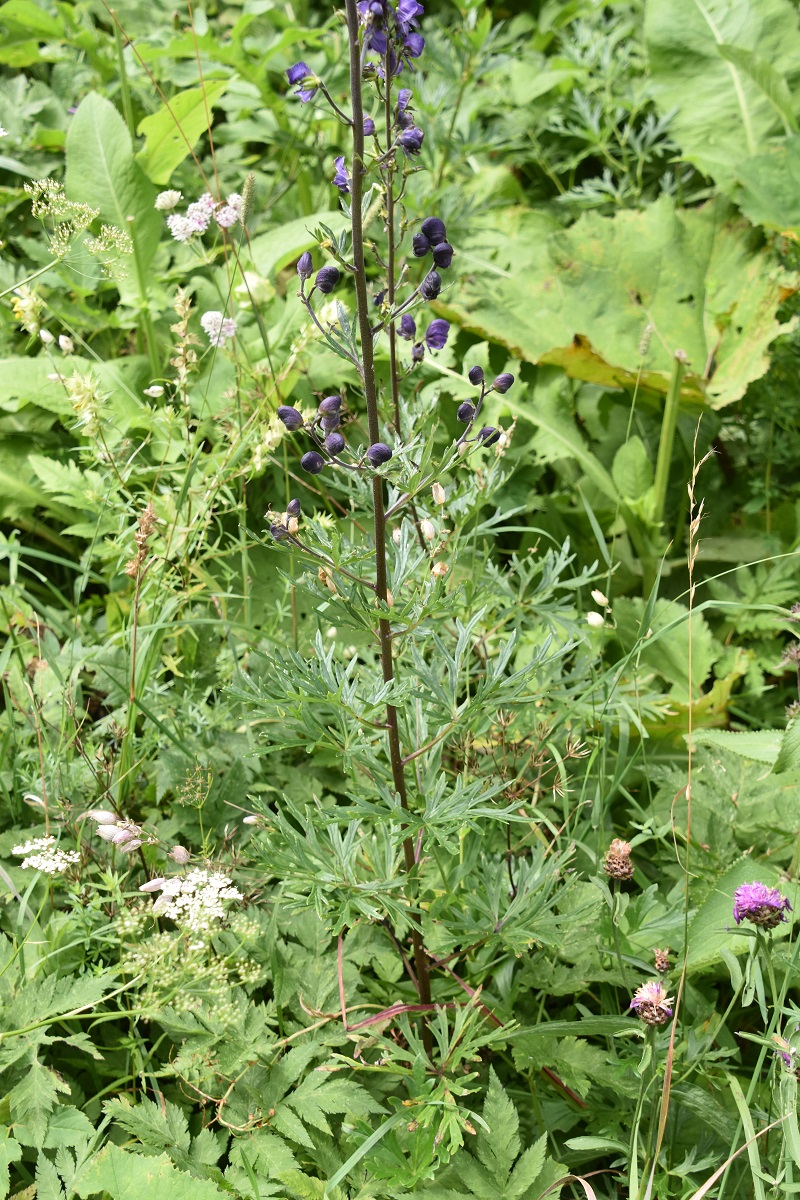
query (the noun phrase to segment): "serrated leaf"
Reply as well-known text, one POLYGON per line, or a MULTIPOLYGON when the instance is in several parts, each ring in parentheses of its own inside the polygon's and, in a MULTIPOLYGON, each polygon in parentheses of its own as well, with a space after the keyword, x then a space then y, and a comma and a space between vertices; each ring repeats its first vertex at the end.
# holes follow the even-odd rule
POLYGON ((770 764, 775 763, 779 753, 783 736, 781 732, 776 730, 752 730, 738 731, 706 729, 693 731, 692 740, 695 745, 706 745, 714 749, 729 751, 747 759, 770 764))
POLYGON ((782 738, 779 752, 773 768, 773 774, 779 774, 800 771, 800 717, 794 717, 790 722, 785 731, 782 738))
POLYGON ((36 1183, 36 1194, 37 1200, 64 1200, 65 1195, 58 1172, 52 1162, 41 1154, 37 1162, 35 1175, 36 1183))
POLYGON ((190 1139, 187 1117, 177 1105, 165 1100, 162 1106, 148 1099, 143 1099, 134 1105, 125 1096, 104 1101, 103 1110, 118 1124, 148 1147, 159 1150, 178 1150, 188 1154, 190 1139))
POLYGON ((58 1092, 69 1092, 69 1086, 46 1066, 34 1058, 28 1071, 9 1094, 13 1122, 20 1127, 24 1127, 31 1144, 42 1150, 47 1131, 48 1117, 57 1101, 58 1092))
POLYGON ((129 1153, 109 1142, 80 1172, 72 1186, 75 1194, 85 1200, 105 1192, 111 1200, 174 1200, 220 1200, 228 1195, 211 1182, 194 1177, 177 1169, 165 1154, 154 1157, 129 1153))
POLYGON ((22 1147, 12 1135, 8 1128, 0 1128, 0 1198, 5 1198, 8 1194, 10 1183, 10 1175, 9 1168, 12 1163, 18 1161, 22 1156, 22 1147))
POLYGON ((520 1152, 519 1121, 516 1109, 500 1083, 495 1071, 491 1067, 487 1092, 483 1110, 483 1119, 489 1127, 488 1132, 482 1128, 479 1132, 476 1147, 476 1155, 500 1186, 504 1185, 511 1171, 513 1164, 520 1152))

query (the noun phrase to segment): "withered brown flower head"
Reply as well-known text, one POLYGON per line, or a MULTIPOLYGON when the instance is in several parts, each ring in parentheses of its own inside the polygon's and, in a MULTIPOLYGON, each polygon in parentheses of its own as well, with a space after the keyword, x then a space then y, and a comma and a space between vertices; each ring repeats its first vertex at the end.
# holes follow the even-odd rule
POLYGON ((606 875, 610 878, 620 880, 630 879, 634 873, 634 867, 630 859, 631 845, 621 839, 614 838, 603 860, 603 864, 606 875))
POLYGON ((662 948, 664 949, 654 948, 653 950, 655 970, 662 974, 669 972, 670 968, 670 957, 671 951, 669 947, 662 948))

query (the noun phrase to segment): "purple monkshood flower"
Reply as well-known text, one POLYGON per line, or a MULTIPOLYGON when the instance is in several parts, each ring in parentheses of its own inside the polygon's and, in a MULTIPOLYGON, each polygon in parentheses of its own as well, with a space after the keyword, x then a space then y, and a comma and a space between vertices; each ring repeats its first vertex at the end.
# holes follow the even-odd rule
POLYGON ((450 267, 454 251, 452 247, 448 242, 444 241, 439 243, 433 247, 433 257, 435 265, 439 269, 446 269, 450 267))
POLYGON ((416 332, 416 324, 413 318, 410 314, 406 313, 401 317, 397 331, 399 336, 410 341, 414 339, 416 332))
POLYGON ((392 457, 393 453, 389 446, 383 443, 378 442, 371 445, 366 452, 366 458, 372 466, 377 467, 389 461, 392 457))
POLYGON ((441 277, 436 270, 430 270, 419 286, 419 293, 424 300, 431 301, 436 299, 440 293, 442 282, 441 277))
POLYGON ((398 91, 398 99, 395 111, 395 117, 397 128, 407 129, 413 125, 413 115, 408 109, 413 94, 411 89, 405 88, 398 91))
POLYGON ((416 59, 422 55, 425 45, 425 39, 421 34, 412 32, 406 35, 404 39, 404 45, 402 53, 403 57, 416 59))
POLYGON ((403 130, 398 138, 398 142, 407 157, 414 157, 420 153, 422 147, 424 136, 424 132, 415 126, 403 130))
POLYGON ((447 341, 449 335, 450 325, 445 319, 437 318, 430 323, 425 334, 425 343, 430 351, 443 349, 447 341))
POLYGON ((424 7, 415 0, 399 0, 396 11, 396 16, 397 22, 403 33, 406 33, 410 28, 418 26, 418 17, 424 14, 424 7))
POLYGON ((413 235, 412 244, 413 253, 415 257, 425 257, 430 249, 430 245, 427 239, 423 233, 417 233, 413 235))
POLYGON ((318 290, 324 294, 328 294, 333 291, 340 278, 340 273, 337 267, 333 266, 325 266, 318 271, 315 280, 315 285, 318 290))
POLYGON ((319 474, 325 465, 325 461, 322 455, 317 452, 312 450, 307 452, 301 457, 300 464, 301 468, 307 472, 313 474, 319 474))
POLYGON ((306 251, 301 255, 296 267, 297 273, 301 280, 307 280, 313 272, 313 260, 310 252, 306 251))
POLYGON ((412 364, 417 364, 424 359, 425 348, 420 342, 413 345, 411 354, 412 364))
POLYGON ((344 156, 340 156, 334 159, 334 163, 336 170, 332 183, 339 189, 342 194, 349 194, 350 188, 350 178, 346 168, 344 156))
POLYGON ((738 925, 745 919, 764 929, 773 929, 781 922, 786 920, 785 911, 792 911, 789 900, 783 896, 777 888, 770 888, 761 882, 746 883, 735 890, 734 897, 733 917, 738 925))
POLYGON ((421 231, 425 236, 432 247, 434 247, 447 240, 446 229, 444 222, 438 217, 433 216, 425 219, 421 225, 421 231))
POLYGON ((287 69, 286 73, 289 85, 302 84, 294 94, 304 103, 312 99, 318 87, 315 75, 305 63, 301 61, 287 69), (308 81, 311 86, 302 86, 304 81, 308 81))
POLYGON ((375 136, 375 125, 374 120, 370 117, 365 117, 363 123, 363 128, 365 137, 375 136))

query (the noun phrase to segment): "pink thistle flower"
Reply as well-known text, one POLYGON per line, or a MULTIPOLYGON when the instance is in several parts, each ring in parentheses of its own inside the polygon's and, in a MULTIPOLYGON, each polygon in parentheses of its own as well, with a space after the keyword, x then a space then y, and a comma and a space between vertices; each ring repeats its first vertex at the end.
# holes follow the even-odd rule
POLYGON ((672 1004, 673 998, 667 997, 664 985, 660 980, 651 980, 639 987, 634 994, 629 1007, 634 1010, 643 1022, 652 1026, 658 1026, 666 1024, 673 1014, 672 1004))
POLYGON ((786 919, 785 912, 792 911, 790 901, 776 888, 770 888, 759 882, 742 884, 734 893, 733 917, 738 925, 745 919, 761 928, 770 930, 786 919))

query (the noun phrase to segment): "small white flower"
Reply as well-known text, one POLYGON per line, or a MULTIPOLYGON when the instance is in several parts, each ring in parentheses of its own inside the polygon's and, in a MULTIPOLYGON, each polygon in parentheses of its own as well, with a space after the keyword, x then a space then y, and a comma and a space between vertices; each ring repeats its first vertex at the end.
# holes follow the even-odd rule
POLYGON ((254 814, 250 814, 243 819, 242 824, 247 825, 255 825, 260 824, 261 820, 260 816, 254 814))
POLYGON ((242 894, 222 872, 212 872, 198 867, 184 875, 174 876, 164 881, 161 891, 152 908, 153 915, 167 917, 191 932, 199 934, 208 934, 225 916, 225 901, 242 900, 242 894))
POLYGON ((215 214, 215 219, 220 227, 226 229, 230 228, 238 222, 238 213, 234 208, 227 204, 219 207, 215 214))
POLYGON ((599 605, 608 608, 609 602, 606 596, 598 589, 594 589, 591 593, 592 599, 599 605))
POLYGON ((182 192, 173 189, 169 189, 159 193, 155 200, 154 207, 159 210, 166 211, 170 211, 175 208, 182 198, 182 192))
POLYGON ((99 809, 94 809, 86 812, 83 816, 94 821, 97 824, 101 826, 116 826, 118 818, 114 813, 99 809))
POLYGON ((593 611, 589 611, 586 615, 586 620, 588 625, 593 628, 600 628, 604 626, 604 617, 599 612, 593 611))
POLYGON ((195 231, 194 227, 187 217, 173 212, 167 219, 167 225, 174 240, 184 243, 190 240, 195 231))
POLYGON ((58 344, 62 352, 67 355, 74 353, 74 342, 67 334, 61 334, 58 339, 58 344))
POLYGON ((222 312, 211 310, 201 315, 200 323, 209 340, 210 344, 214 346, 220 346, 225 339, 233 338, 236 334, 237 324, 233 318, 226 318, 222 312))
POLYGON ((4 137, 8 136, 8 131, 0 125, 0 137, 4 137))
POLYGON ((151 386, 143 390, 143 394, 151 398, 158 398, 164 394, 164 390, 163 386, 157 385, 151 385, 151 386))
POLYGON ((42 342, 45 346, 51 346, 55 341, 54 337, 47 329, 40 329, 39 335, 42 342))
POLYGON ((162 890, 166 882, 165 877, 157 877, 140 886, 138 890, 145 893, 150 893, 162 890))
POLYGON ((71 866, 80 862, 80 854, 76 851, 65 851, 57 848, 56 840, 52 835, 39 838, 31 839, 11 850, 15 855, 26 856, 21 864, 22 869, 35 869, 50 875, 62 874, 71 866))
POLYGON ((167 856, 179 865, 184 865, 188 863, 191 857, 190 851, 181 845, 175 845, 167 856))

